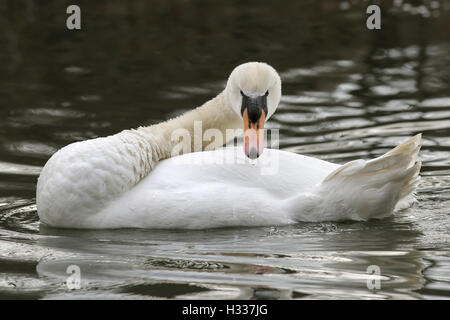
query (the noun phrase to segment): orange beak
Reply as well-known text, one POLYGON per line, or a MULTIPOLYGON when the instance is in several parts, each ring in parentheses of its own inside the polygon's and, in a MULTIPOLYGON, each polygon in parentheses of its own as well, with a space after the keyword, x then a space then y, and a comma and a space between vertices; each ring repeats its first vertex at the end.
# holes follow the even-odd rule
POLYGON ((261 115, 257 122, 252 123, 249 119, 247 109, 245 109, 243 113, 244 131, 244 151, 246 156, 253 160, 257 158, 262 154, 264 145, 264 125, 266 116, 264 110, 261 111, 261 115))

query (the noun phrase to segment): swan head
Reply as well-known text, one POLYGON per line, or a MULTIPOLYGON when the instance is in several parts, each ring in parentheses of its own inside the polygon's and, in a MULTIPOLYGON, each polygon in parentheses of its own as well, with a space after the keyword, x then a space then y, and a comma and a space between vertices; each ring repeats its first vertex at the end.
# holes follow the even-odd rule
POLYGON ((281 96, 281 81, 279 76, 275 69, 266 63, 256 62, 249 62, 237 66, 232 72, 229 77, 225 91, 229 106, 239 115, 243 121, 244 137, 244 152, 250 159, 255 159, 261 155, 263 151, 264 139, 264 124, 272 115, 278 106, 281 96))

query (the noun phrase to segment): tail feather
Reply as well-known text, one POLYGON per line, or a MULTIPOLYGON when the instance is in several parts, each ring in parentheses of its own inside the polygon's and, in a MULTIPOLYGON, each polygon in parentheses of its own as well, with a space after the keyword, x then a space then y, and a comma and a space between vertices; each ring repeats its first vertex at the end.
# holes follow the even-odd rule
POLYGON ((406 141, 385 154, 384 156, 386 156, 394 154, 411 154, 412 156, 414 153, 416 158, 419 150, 420 150, 422 134, 417 134, 406 141))
MULTIPOLYGON (((334 199, 336 207, 349 207, 347 218, 357 219, 380 218, 390 214, 395 210, 406 208, 414 199, 414 192, 420 180, 419 174, 422 162, 418 159, 422 134, 418 134, 380 157, 369 161, 359 160, 352 161, 340 167, 327 176, 320 186, 325 199, 334 199)), ((345 218, 345 213, 342 213, 342 218, 345 218)))

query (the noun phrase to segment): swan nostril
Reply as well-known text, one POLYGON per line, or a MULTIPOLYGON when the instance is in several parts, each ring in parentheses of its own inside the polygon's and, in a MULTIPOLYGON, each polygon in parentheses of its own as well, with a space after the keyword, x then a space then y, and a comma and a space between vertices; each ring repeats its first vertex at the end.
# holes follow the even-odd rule
POLYGON ((248 156, 251 160, 254 160, 258 158, 259 156, 259 155, 256 148, 254 147, 250 149, 248 156))

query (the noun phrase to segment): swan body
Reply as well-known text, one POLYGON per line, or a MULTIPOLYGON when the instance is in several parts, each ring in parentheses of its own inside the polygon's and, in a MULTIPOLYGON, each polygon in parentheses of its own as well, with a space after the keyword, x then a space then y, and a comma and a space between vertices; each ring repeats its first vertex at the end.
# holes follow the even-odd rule
MULTIPOLYGON (((354 160, 342 166, 310 157, 268 148, 255 160, 250 160, 241 148, 221 148, 189 140, 181 155, 173 154, 174 146, 179 142, 172 133, 180 128, 195 136, 194 121, 202 121, 203 129, 214 128, 222 132, 242 126, 242 120, 252 122, 252 116, 260 123, 271 116, 279 103, 281 88, 279 77, 271 67, 265 64, 252 63, 239 66, 233 71, 223 92, 202 106, 179 117, 153 126, 123 131, 115 135, 70 144, 54 154, 43 168, 37 184, 37 207, 41 222, 54 227, 73 228, 175 228, 196 229, 220 227, 284 225, 304 221, 364 220, 383 217, 410 204, 419 179, 420 163, 418 156, 421 136, 417 135, 379 158, 368 161, 354 160), (252 101, 262 101, 267 105, 259 110, 253 109, 252 101), (250 100, 248 110, 240 104, 250 100)), ((260 148, 252 154, 259 155, 260 148)))
MULTIPOLYGON (((357 160, 341 165, 281 150, 269 149, 252 165, 239 148, 235 147, 187 154, 162 161, 148 176, 96 214, 74 214, 61 221, 50 222, 61 227, 86 228, 173 228, 196 229, 239 226, 254 226, 285 225, 305 221, 365 220, 372 218, 380 218, 390 215, 394 210, 408 206, 412 200, 412 193, 419 180, 420 163, 417 158, 421 136, 417 135, 383 156, 369 161, 357 160), (263 171, 273 166, 273 170, 267 170, 268 174, 263 171)), ((96 199, 92 199, 92 205, 96 205, 96 199)))

